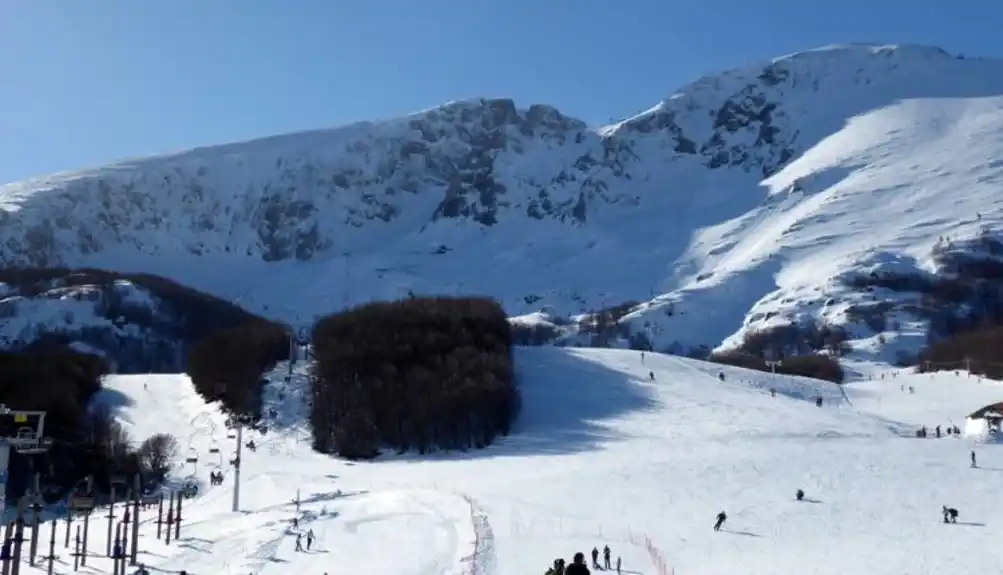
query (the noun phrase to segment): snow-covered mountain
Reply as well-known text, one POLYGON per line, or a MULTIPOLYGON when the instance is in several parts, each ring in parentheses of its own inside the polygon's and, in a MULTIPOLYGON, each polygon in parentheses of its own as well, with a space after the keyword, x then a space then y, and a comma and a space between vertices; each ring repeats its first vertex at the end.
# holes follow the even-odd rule
POLYGON ((859 277, 879 278, 887 270, 917 274, 940 273, 933 249, 989 240, 1003 219, 998 193, 1003 162, 1003 61, 961 59, 934 47, 841 45, 796 54, 698 79, 637 116, 596 129, 543 104, 522 108, 505 99, 478 99, 451 103, 405 117, 126 161, 103 168, 34 179, 0 187, 0 256, 6 264, 91 266, 159 273, 281 320, 302 323, 347 304, 414 293, 485 293, 499 298, 514 316, 546 308, 560 317, 634 300, 640 304, 623 322, 663 347, 735 344, 747 331, 789 321, 849 325, 853 340, 874 336, 874 324, 861 320, 861 310, 894 301, 894 327, 881 336, 883 342, 922 332, 927 318, 908 311, 909 296, 862 289, 859 277))

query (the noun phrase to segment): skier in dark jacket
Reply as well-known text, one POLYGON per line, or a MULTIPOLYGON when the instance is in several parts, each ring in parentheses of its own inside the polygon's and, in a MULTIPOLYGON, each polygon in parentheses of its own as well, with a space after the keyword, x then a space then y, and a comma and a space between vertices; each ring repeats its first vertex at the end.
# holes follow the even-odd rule
POLYGON ((611 551, 609 546, 605 544, 604 548, 603 553, 605 569, 610 571, 611 567, 611 551))
POLYGON ((804 493, 803 490, 799 489, 796 492, 796 499, 799 501, 803 501, 804 497, 804 493))
POLYGON ((727 518, 726 512, 722 511, 717 515, 717 519, 713 527, 714 531, 719 531, 725 522, 727 518))
POLYGON ((598 569, 600 566, 598 562, 599 551, 598 549, 594 547, 591 553, 592 561, 593 568, 598 569))
POLYGON ((590 575, 590 572, 585 563, 585 559, 583 553, 579 552, 574 555, 573 562, 565 568, 564 575, 590 575))
POLYGON ((977 465, 976 460, 976 455, 974 450, 972 450, 970 454, 971 463, 971 467, 976 469, 977 465))
POLYGON ((956 523, 957 521, 958 513, 957 509, 949 508, 943 505, 942 510, 943 519, 944 523, 956 523))

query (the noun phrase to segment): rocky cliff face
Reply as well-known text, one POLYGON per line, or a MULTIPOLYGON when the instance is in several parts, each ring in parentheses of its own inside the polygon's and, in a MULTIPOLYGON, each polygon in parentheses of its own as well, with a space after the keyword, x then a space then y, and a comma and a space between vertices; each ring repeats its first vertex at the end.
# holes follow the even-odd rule
MULTIPOLYGON (((142 260, 146 271, 169 256, 192 269, 218 261, 319 262, 348 254, 373 260, 354 274, 370 274, 373 282, 389 282, 386 270, 406 268, 403 245, 439 255, 467 246, 484 246, 477 256, 454 262, 451 280, 511 301, 556 306, 562 313, 672 292, 710 274, 693 250, 701 233, 715 227, 741 228, 773 193, 764 180, 775 181, 784 168, 860 114, 909 97, 935 97, 958 73, 969 79, 984 76, 983 69, 933 48, 909 46, 839 46, 794 55, 696 80, 637 116, 596 130, 548 105, 520 108, 508 99, 477 99, 451 103, 405 117, 122 162, 109 167, 9 184, 0 188, 0 257, 6 265, 126 265, 142 260), (603 267, 603 273, 569 279, 587 250, 610 245, 587 264, 603 267), (500 267, 507 256, 514 280, 504 286, 484 274, 500 267), (546 229, 550 248, 568 238, 564 250, 544 249, 530 238, 546 229), (505 252, 520 249, 535 256, 536 271, 514 267, 528 260, 505 252), (613 276, 626 278, 618 286, 592 287, 613 276), (647 250, 624 260, 615 249, 647 250)), ((410 272, 429 291, 440 289, 445 264, 410 272)), ((194 271, 183 280, 227 297, 217 285, 200 285, 194 271)), ((788 190, 814 193, 809 172, 806 187, 790 184, 788 190)), ((712 257, 737 244, 722 241, 712 257)))
POLYGON ((783 90, 813 80, 794 70, 796 61, 780 61, 763 68, 760 74, 706 78, 641 115, 597 131, 549 106, 534 105, 522 110, 508 99, 482 99, 454 102, 404 118, 184 152, 176 155, 128 161, 106 168, 15 183, 0 188, 3 260, 40 266, 64 263, 116 246, 151 254, 177 250, 199 255, 212 251, 244 253, 269 261, 289 259, 307 260, 324 251, 346 249, 343 227, 377 226, 407 217, 419 226, 444 219, 460 219, 488 227, 505 218, 554 219, 573 225, 587 224, 589 212, 605 205, 636 206, 635 180, 649 180, 660 165, 691 161, 710 169, 735 168, 760 179, 775 172, 798 153, 798 131, 790 124, 783 100, 783 90))

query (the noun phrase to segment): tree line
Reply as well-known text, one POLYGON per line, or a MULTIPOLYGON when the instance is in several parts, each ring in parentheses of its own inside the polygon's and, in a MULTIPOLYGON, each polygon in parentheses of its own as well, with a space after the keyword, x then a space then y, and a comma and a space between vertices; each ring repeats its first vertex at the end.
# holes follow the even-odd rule
POLYGON ((521 405, 511 358, 511 330, 503 309, 494 300, 479 298, 422 297, 392 302, 372 303, 320 319, 314 327, 312 335, 316 361, 313 367, 310 421, 316 451, 358 459, 375 457, 384 448, 425 453, 432 450, 482 448, 508 433, 521 405))
POLYGON ((980 374, 992 379, 1003 380, 1003 326, 992 326, 955 334, 936 340, 921 351, 917 359, 917 371, 922 372, 931 372, 949 369, 958 369, 967 365, 973 373, 980 374))
POLYGON ((220 401, 224 409, 232 413, 257 419, 261 414, 264 374, 281 361, 289 359, 290 343, 290 334, 283 325, 259 319, 240 326, 216 331, 193 346, 187 354, 185 368, 197 392, 209 402, 220 401))
POLYGON ((44 496, 50 500, 56 499, 86 477, 91 477, 97 491, 107 490, 113 478, 140 473, 147 484, 162 482, 177 448, 175 439, 167 435, 148 438, 138 445, 114 419, 110 409, 99 406, 89 409, 92 400, 102 388, 101 379, 109 370, 106 361, 98 356, 80 353, 68 348, 50 348, 17 352, 0 352, 0 402, 14 410, 40 410, 46 412, 44 435, 52 439, 52 445, 47 454, 24 456, 12 450, 9 471, 8 495, 15 497, 24 494, 36 472, 40 475, 44 496))
MULTIPOLYGON (((110 325, 89 325, 67 311, 59 324, 40 326, 39 330, 25 334, 21 341, 0 341, 6 349, 19 350, 40 346, 62 346, 74 342, 81 342, 101 351, 112 361, 118 373, 172 372, 181 370, 186 349, 217 331, 263 320, 232 303, 168 279, 150 274, 134 274, 87 268, 13 268, 0 268, 0 280, 6 287, 3 297, 37 298, 54 289, 88 286, 94 289, 77 297, 92 303, 94 316, 107 319, 110 325), (158 304, 155 308, 140 298, 133 298, 124 282, 129 282, 155 298, 158 304), (134 326, 133 330, 115 330, 108 326, 134 326)), ((0 318, 17 313, 17 301, 13 299, 0 306, 0 318)))
POLYGON ((774 369, 779 374, 808 377, 839 383, 844 380, 844 372, 838 361, 830 356, 817 354, 784 357, 774 368, 769 365, 766 358, 743 351, 728 351, 713 353, 706 359, 712 362, 766 372, 770 372, 774 369))

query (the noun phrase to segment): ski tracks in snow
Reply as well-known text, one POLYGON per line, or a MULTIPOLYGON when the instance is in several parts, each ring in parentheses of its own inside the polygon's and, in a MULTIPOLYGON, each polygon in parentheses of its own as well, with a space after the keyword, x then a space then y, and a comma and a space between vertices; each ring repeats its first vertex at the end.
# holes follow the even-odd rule
POLYGON ((471 519, 475 537, 472 555, 464 559, 469 562, 469 575, 497 575, 497 557, 495 551, 495 540, 493 531, 486 512, 472 497, 466 494, 459 494, 470 506, 471 519))

